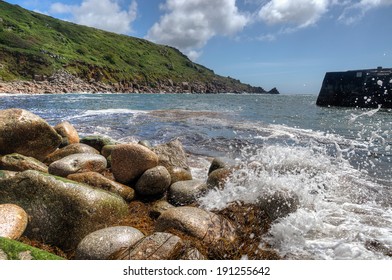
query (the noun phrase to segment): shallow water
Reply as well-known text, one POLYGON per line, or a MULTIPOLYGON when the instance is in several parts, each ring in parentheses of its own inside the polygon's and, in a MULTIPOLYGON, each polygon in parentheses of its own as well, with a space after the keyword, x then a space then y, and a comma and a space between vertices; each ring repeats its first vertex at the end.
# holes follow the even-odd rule
POLYGON ((0 95, 0 109, 15 107, 27 109, 41 116, 53 125, 63 120, 71 122, 82 135, 103 134, 122 141, 150 140, 154 144, 162 143, 177 138, 183 143, 187 151, 194 154, 192 164, 194 177, 205 178, 209 163, 205 156, 218 156, 241 166, 237 173, 245 176, 233 176, 223 191, 213 190, 200 200, 206 209, 223 208, 232 201, 239 200, 252 203, 264 194, 280 189, 294 191, 301 201, 299 210, 276 222, 265 237, 279 252, 283 257, 298 259, 390 259, 383 250, 376 251, 369 248, 369 242, 377 241, 387 249, 392 249, 392 175, 391 170, 392 112, 381 109, 323 108, 315 106, 316 95, 182 95, 142 94, 138 95, 116 94, 65 94, 61 95, 0 95))

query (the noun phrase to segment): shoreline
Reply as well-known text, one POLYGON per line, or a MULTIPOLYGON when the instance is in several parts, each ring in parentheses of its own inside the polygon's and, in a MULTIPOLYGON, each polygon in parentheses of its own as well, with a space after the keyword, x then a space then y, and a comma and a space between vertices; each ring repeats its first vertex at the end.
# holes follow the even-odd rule
MULTIPOLYGON (((7 220, 7 235, 20 247, 28 245, 40 250, 67 260, 101 259, 105 260, 160 259, 196 260, 213 259, 240 260, 244 254, 250 259, 282 259, 277 251, 268 245, 263 238, 273 220, 268 211, 273 205, 256 205, 240 202, 232 203, 223 209, 205 210, 197 200, 209 190, 223 187, 236 168, 216 158, 201 159, 185 151, 181 142, 177 139, 152 146, 148 141, 130 142, 119 142, 108 136, 92 135, 80 138, 79 133, 69 122, 62 122, 53 127, 43 119, 24 109, 0 110, 0 142, 7 144, 0 148, 0 206, 10 211, 11 207, 16 208, 25 219, 13 224, 7 220), (94 238, 102 239, 114 245, 98 248, 94 238), (28 135, 24 142, 18 142, 22 135, 28 135), (198 168, 197 176, 191 172, 198 168), (43 205, 42 209, 33 205, 43 205)), ((5 252, 5 259, 11 258, 11 252, 5 252)), ((5 249, 0 245, 0 252, 5 249)))
POLYGON ((234 93, 239 94, 244 93, 267 94, 279 94, 278 90, 274 88, 267 92, 262 87, 255 87, 248 85, 246 90, 235 85, 229 86, 213 82, 203 82, 199 81, 193 82, 182 82, 176 83, 169 79, 165 82, 160 83, 150 86, 138 83, 105 83, 92 80, 88 82, 71 74, 63 70, 57 72, 48 78, 39 76, 32 80, 21 80, 9 82, 0 81, 0 93, 17 94, 50 94, 73 93, 164 93, 182 93, 203 94, 234 93))

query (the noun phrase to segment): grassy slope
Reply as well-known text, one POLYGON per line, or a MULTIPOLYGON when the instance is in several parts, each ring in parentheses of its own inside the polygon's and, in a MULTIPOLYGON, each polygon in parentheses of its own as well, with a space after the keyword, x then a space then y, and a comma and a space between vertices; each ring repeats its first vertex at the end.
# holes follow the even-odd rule
POLYGON ((174 82, 212 82, 246 89, 248 85, 242 85, 236 80, 215 75, 213 71, 190 61, 187 57, 174 48, 155 44, 142 39, 112 33, 63 21, 47 16, 29 11, 0 0, 0 77, 5 81, 24 79, 30 80, 35 75, 50 75, 57 70, 63 68, 76 75, 88 81, 92 78, 106 82, 134 82, 152 86, 158 82, 166 82, 170 79, 174 82))

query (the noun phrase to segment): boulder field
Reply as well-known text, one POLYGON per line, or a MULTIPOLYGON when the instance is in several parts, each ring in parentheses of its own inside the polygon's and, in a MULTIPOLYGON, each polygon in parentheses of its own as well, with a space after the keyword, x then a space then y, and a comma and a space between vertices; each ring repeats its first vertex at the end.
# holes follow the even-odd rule
POLYGON ((299 202, 295 194, 278 192, 270 197, 260 198, 260 204, 247 205, 240 202, 231 204, 219 211, 208 211, 198 206, 198 198, 214 188, 223 189, 236 167, 216 159, 212 160, 210 170, 204 180, 193 179, 192 170, 187 161, 188 156, 180 141, 175 140, 152 147, 147 140, 136 143, 120 143, 106 136, 80 136, 71 123, 63 122, 53 127, 40 117, 22 109, 0 110, 0 238, 0 259, 23 259, 15 248, 30 246, 40 256, 29 259, 55 258, 100 260, 105 259, 152 259, 240 259, 245 255, 250 259, 279 259, 278 254, 263 242, 262 235, 267 232, 270 224, 275 220, 297 210, 299 202))

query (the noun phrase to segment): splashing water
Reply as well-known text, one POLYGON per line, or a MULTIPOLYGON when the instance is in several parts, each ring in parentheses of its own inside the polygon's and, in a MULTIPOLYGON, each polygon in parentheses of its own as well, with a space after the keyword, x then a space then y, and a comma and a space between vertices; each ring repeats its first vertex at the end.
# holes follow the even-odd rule
POLYGON ((103 134, 120 141, 133 141, 148 139, 154 144, 162 143, 177 138, 183 143, 187 151, 193 154, 192 172, 197 178, 205 179, 210 161, 202 156, 221 156, 234 161, 239 168, 235 170, 223 190, 212 190, 199 200, 205 209, 221 209, 233 201, 256 202, 258 198, 280 190, 294 192, 299 198, 299 207, 297 211, 274 221, 264 238, 285 258, 294 259, 390 259, 392 244, 392 198, 391 147, 392 143, 391 112, 379 108, 372 110, 337 108, 322 108, 315 106, 315 96, 205 95, 65 95, 19 96, 9 95, 1 96, 0 108, 18 107, 28 109, 44 118, 53 125, 63 120, 68 120, 75 126, 82 136, 94 133, 103 134))
POLYGON ((392 223, 392 212, 390 208, 390 192, 381 186, 371 182, 363 173, 355 169, 345 160, 327 155, 325 151, 311 147, 293 147, 274 145, 257 149, 252 155, 247 151, 241 156, 241 168, 235 171, 228 181, 225 188, 221 190, 214 189, 200 200, 201 205, 208 210, 221 209, 233 201, 242 201, 248 203, 256 203, 260 197, 281 190, 290 190, 299 196, 300 206, 297 211, 273 223, 269 232, 265 239, 271 244, 278 249, 282 257, 306 259, 382 259, 388 257, 380 253, 371 251, 366 248, 366 243, 375 240, 381 241, 388 246, 392 245, 391 231, 389 227, 392 223), (380 205, 387 206, 380 209, 380 205))

